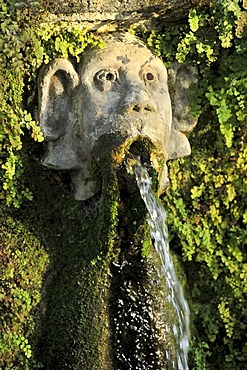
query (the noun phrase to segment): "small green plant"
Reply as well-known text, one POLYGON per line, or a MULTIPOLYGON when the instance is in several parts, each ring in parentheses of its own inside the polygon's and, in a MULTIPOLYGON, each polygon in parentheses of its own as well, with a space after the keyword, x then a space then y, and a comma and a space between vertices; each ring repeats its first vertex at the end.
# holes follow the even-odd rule
POLYGON ((1 152, 0 161, 0 198, 8 204, 18 208, 24 200, 32 200, 32 194, 25 184, 23 177, 24 156, 22 154, 24 136, 30 133, 31 139, 40 142, 44 139, 39 126, 30 113, 25 108, 24 100, 31 99, 38 71, 42 63, 47 63, 56 57, 74 58, 78 61, 80 55, 86 47, 96 45, 103 46, 103 42, 92 33, 89 33, 79 25, 71 25, 67 24, 53 25, 38 24, 32 14, 35 3, 30 7, 25 7, 22 3, 8 5, 8 1, 0 0, 0 7, 1 26, 0 49, 2 54, 0 76, 1 89, 0 94, 1 103, 0 118, 0 148, 1 152))
POLYGON ((208 343, 203 343, 199 343, 198 348, 197 346, 194 350, 194 355, 195 353, 194 360, 193 358, 195 364, 192 369, 193 370, 207 370, 207 356, 210 355, 208 343))
POLYGON ((172 54, 169 30, 161 36, 151 35, 152 44, 159 52, 169 50, 168 61, 172 63, 172 57, 180 62, 196 65, 198 69, 198 82, 193 91, 195 101, 191 105, 199 119, 198 125, 190 137, 192 148, 192 154, 189 159, 182 159, 169 163, 169 174, 171 185, 164 199, 167 203, 169 226, 172 233, 172 244, 177 245, 177 237, 181 245, 181 249, 188 277, 188 290, 191 297, 192 316, 197 329, 192 347, 194 369, 213 369, 217 367, 227 369, 244 368, 246 361, 246 349, 243 344, 244 329, 247 325, 245 308, 243 304, 246 291, 246 229, 245 225, 246 213, 246 128, 247 112, 245 103, 247 96, 247 72, 243 65, 246 52, 246 21, 244 5, 241 1, 222 1, 200 13, 195 10, 190 11, 188 25, 177 34, 172 54), (194 340, 199 342, 199 346, 193 347, 194 340), (241 22, 241 33, 238 27, 241 22))
POLYGON ((34 328, 34 320, 31 312, 37 307, 41 297, 42 276, 47 268, 48 262, 48 257, 42 248, 38 240, 34 238, 32 234, 26 231, 24 227, 19 223, 8 217, 4 219, 1 214, 1 225, 0 229, 1 249, 0 255, 1 261, 1 268, 0 307, 1 329, 0 347, 1 361, 1 368, 6 370, 15 369, 30 369, 30 365, 34 366, 38 365, 32 361, 32 348, 30 342, 34 328))

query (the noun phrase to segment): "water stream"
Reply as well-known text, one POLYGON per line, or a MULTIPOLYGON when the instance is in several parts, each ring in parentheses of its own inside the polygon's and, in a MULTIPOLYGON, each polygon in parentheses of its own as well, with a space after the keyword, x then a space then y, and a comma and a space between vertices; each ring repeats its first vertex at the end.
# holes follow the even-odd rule
POLYGON ((150 216, 149 223, 151 236, 154 240, 155 249, 159 253, 162 263, 162 268, 166 283, 169 289, 169 293, 167 299, 173 306, 177 319, 177 325, 172 326, 173 333, 177 343, 177 366, 179 370, 188 370, 187 357, 189 346, 189 308, 184 296, 181 285, 176 275, 172 258, 170 253, 168 239, 168 231, 166 223, 166 213, 164 208, 156 198, 151 188, 151 181, 147 171, 140 163, 136 163, 133 167, 141 196, 145 203, 150 216))

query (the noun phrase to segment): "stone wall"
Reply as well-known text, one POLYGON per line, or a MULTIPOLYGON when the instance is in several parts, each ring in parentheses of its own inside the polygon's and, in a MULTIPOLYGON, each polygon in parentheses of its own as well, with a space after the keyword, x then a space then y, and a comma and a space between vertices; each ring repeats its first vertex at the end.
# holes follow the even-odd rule
POLYGON ((190 9, 195 7, 199 7, 213 3, 215 0, 133 0, 114 1, 108 0, 83 0, 69 1, 59 0, 55 2, 51 0, 46 1, 42 0, 41 5, 45 20, 54 21, 54 22, 63 20, 70 21, 82 21, 90 28, 99 28, 107 22, 122 27, 126 27, 132 24, 145 24, 146 27, 158 28, 165 24, 163 22, 169 23, 176 22, 186 17, 190 9))

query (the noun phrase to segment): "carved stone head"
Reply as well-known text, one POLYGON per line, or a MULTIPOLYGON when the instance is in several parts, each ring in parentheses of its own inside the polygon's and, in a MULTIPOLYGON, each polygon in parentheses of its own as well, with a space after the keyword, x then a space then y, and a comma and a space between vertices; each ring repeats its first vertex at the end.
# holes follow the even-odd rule
POLYGON ((194 71, 177 64, 173 66, 168 73, 162 61, 157 57, 137 38, 129 34, 107 37, 105 47, 101 49, 97 48, 89 50, 84 53, 80 63, 76 68, 66 59, 57 59, 41 69, 39 80, 39 118, 42 131, 47 142, 47 150, 43 164, 50 168, 71 171, 75 189, 75 197, 79 200, 84 200, 94 195, 97 190, 97 184, 91 180, 89 171, 92 159, 97 160, 109 150, 121 146, 129 146, 134 142, 143 138, 148 140, 154 146, 154 166, 159 167, 160 177, 160 194, 164 190, 167 180, 166 161, 175 158, 190 154, 190 145, 184 133, 190 131, 196 123, 196 119, 191 115, 189 107, 189 84, 194 81, 194 71), (156 163, 163 163, 161 169, 156 163))

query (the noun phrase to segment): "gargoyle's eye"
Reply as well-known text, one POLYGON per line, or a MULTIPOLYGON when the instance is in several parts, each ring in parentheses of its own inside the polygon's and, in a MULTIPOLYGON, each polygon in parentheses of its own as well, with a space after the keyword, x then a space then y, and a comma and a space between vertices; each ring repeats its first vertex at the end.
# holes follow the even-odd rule
POLYGON ((97 72, 95 76, 96 79, 102 81, 102 82, 109 81, 114 82, 118 80, 118 75, 117 71, 112 70, 114 71, 100 70, 102 71, 97 72))
POLYGON ((152 71, 148 71, 144 73, 143 76, 145 82, 147 83, 151 83, 156 81, 156 74, 152 71))

